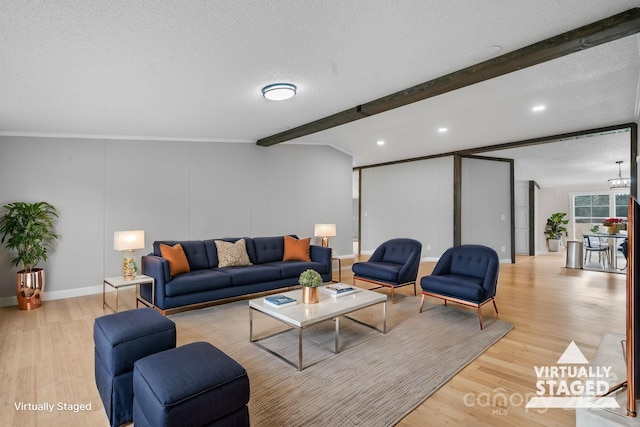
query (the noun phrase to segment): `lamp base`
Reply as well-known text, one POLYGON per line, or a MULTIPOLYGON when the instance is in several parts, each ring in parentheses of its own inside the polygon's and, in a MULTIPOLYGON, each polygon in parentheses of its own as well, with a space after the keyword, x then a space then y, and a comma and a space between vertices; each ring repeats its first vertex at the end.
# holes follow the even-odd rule
POLYGON ((321 242, 321 246, 324 247, 329 247, 329 237, 322 237, 321 242))
POLYGON ((123 264, 123 276, 124 280, 134 280, 136 277, 137 267, 133 253, 133 251, 125 251, 124 255, 123 264))

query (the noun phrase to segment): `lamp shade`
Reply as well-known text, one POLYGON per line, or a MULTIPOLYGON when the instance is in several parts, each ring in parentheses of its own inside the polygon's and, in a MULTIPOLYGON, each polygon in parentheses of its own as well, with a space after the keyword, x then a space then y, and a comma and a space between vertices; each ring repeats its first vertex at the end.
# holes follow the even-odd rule
POLYGON ((319 237, 335 237, 336 235, 336 224, 315 224, 315 229, 314 236, 319 237))
POLYGON ((140 249, 144 248, 145 246, 144 230, 129 230, 127 231, 118 231, 114 232, 114 250, 121 251, 140 249))

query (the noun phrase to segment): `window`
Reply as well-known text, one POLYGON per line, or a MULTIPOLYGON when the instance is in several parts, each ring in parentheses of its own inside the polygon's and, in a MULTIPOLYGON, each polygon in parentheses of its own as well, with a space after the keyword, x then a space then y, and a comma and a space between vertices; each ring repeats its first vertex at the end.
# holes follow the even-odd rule
POLYGON ((628 212, 629 194, 615 194, 615 217, 627 218, 628 212))
POLYGON ((607 194, 603 194, 599 195, 584 195, 574 196, 574 219, 576 224, 581 223, 602 223, 605 219, 609 217, 610 201, 610 196, 607 194))
POLYGON ((602 193, 598 194, 576 194, 572 195, 573 212, 573 223, 574 237, 581 238, 583 234, 588 234, 594 225, 600 226, 600 231, 604 231, 602 225, 605 219, 612 217, 623 218, 627 219, 629 194, 624 193, 602 193))

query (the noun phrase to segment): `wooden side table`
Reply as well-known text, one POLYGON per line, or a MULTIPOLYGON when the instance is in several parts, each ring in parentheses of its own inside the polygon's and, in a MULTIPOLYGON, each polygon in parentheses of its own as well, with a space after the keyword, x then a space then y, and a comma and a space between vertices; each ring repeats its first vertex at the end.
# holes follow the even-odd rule
POLYGON ((152 302, 154 299, 155 283, 155 279, 152 277, 144 275, 139 275, 134 279, 130 280, 126 280, 121 276, 108 277, 103 279, 102 299, 103 303, 103 308, 108 307, 117 313, 118 309, 118 303, 119 299, 118 294, 118 289, 121 288, 135 285, 137 289, 136 295, 139 293, 138 287, 142 284, 151 284, 152 288, 152 302), (105 297, 105 285, 108 285, 115 289, 116 296, 115 297, 115 309, 108 304, 105 297))

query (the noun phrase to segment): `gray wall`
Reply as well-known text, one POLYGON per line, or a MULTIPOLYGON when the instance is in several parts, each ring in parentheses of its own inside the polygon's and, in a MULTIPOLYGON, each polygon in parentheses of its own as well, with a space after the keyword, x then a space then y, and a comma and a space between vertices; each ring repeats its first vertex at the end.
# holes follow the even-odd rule
POLYGON ((463 244, 481 244, 493 248, 498 254, 502 262, 511 262, 511 199, 510 166, 508 162, 469 158, 462 158, 461 189, 462 198, 461 213, 462 217, 461 234, 463 244))
MULTIPOLYGON (((420 241, 423 245, 422 260, 437 260, 453 243, 453 157, 437 158, 363 169, 361 188, 362 253, 371 253, 381 242, 396 237, 409 237, 420 241)), ((492 247, 497 251, 503 262, 511 262, 511 241, 510 174, 509 163, 462 158, 462 242, 482 244, 492 247)))
POLYGON ((414 238, 423 244, 422 259, 436 259, 453 244, 453 157, 438 158, 364 169, 362 173, 361 215, 362 229, 361 244, 363 253, 370 253, 381 243, 391 238, 402 237, 414 238))
MULTIPOLYGON (((137 258, 150 251, 154 239, 199 239, 232 236, 267 236, 293 233, 303 237, 313 236, 314 223, 337 223, 337 235, 330 243, 340 254, 351 254, 352 159, 348 155, 327 146, 281 145, 265 148, 250 144, 169 141, 140 141, 2 136, 0 140, 0 205, 15 201, 47 201, 59 209, 60 217, 56 229, 62 236, 45 266, 47 271, 45 299, 93 293, 100 289, 103 277, 121 274, 122 253, 113 250, 113 233, 118 230, 145 229, 146 248, 135 253, 137 258)), ((0 251, 0 306, 15 303, 15 268, 11 266, 6 252, 3 247, 0 251)))

